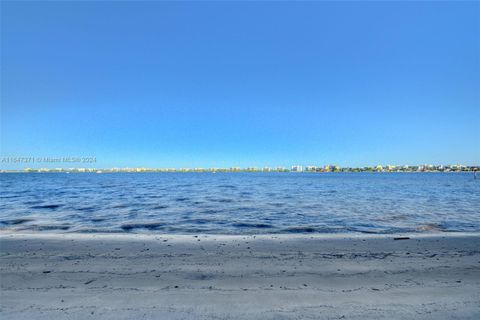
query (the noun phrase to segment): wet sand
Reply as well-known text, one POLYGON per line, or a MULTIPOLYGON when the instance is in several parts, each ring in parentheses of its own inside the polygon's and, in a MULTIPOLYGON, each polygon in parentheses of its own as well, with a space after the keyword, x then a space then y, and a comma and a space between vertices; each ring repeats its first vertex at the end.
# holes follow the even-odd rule
POLYGON ((188 236, 173 235, 26 234, 0 232, 0 279, 1 283, 0 312, 1 319, 232 319, 480 319, 480 234, 407 235, 410 239, 394 240, 397 236, 305 235, 223 236, 210 235, 188 236))

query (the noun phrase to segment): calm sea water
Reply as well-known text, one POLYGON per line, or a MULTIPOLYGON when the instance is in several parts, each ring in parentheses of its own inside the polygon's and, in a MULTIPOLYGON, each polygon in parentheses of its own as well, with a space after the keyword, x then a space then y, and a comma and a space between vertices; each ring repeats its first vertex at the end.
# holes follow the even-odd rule
POLYGON ((448 231, 480 231, 480 179, 474 180, 471 173, 333 173, 327 174, 291 173, 143 173, 88 174, 43 173, 39 174, 0 174, 1 187, 0 228, 5 229, 36 231, 82 232, 212 233, 243 234, 268 233, 327 233, 350 232, 376 233, 448 231))

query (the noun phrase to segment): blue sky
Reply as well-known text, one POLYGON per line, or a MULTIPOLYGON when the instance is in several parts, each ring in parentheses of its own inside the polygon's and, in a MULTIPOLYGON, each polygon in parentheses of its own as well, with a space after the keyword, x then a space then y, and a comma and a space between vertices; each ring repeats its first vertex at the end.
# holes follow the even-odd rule
MULTIPOLYGON (((479 2, 91 2, 1 2, 1 157, 55 157, 96 156, 98 167, 127 166, 168 167, 197 166, 264 166, 335 163, 344 166, 384 164, 455 163, 480 164, 480 11, 479 2)), ((26 166, 1 164, 5 168, 26 166)))

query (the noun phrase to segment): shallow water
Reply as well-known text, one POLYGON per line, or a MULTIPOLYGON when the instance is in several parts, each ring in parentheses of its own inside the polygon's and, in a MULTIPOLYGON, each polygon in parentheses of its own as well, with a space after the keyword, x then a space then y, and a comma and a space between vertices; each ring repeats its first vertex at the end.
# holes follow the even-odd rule
POLYGON ((350 232, 375 233, 449 231, 480 231, 480 179, 474 180, 472 174, 464 173, 222 173, 118 173, 111 174, 74 173, 5 173, 0 175, 1 188, 0 201, 0 228, 17 230, 75 232, 123 232, 247 234, 264 233, 327 233, 350 232))

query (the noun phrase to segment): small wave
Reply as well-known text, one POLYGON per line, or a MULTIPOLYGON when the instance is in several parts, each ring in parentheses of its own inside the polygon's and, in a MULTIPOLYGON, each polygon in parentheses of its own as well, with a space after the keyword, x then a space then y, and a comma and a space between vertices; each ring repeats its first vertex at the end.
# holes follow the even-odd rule
POLYGON ((292 227, 284 229, 281 231, 288 233, 312 233, 316 232, 316 229, 314 227, 310 227, 306 226, 307 227, 292 227))
POLYGON ((183 223, 200 224, 204 224, 213 223, 216 221, 214 220, 208 219, 204 219, 198 218, 200 219, 189 219, 181 222, 183 223))
POLYGON ((20 195, 5 195, 7 196, 2 195, 1 197, 0 195, 0 199, 10 199, 19 198, 22 196, 20 195))
POLYGON ((93 212, 97 209, 94 207, 83 207, 75 209, 81 211, 86 212, 93 212))
POLYGON ((110 233, 117 234, 120 232, 117 230, 105 228, 92 228, 82 227, 76 229, 75 232, 82 233, 110 233))
POLYGON ((25 228, 20 229, 22 230, 26 230, 45 231, 49 231, 60 230, 65 231, 70 229, 72 227, 68 225, 32 225, 25 228))
POLYGON ((158 205, 156 206, 155 206, 151 209, 157 210, 161 209, 165 209, 169 207, 170 206, 164 205, 158 205))
POLYGON ((121 208, 125 208, 129 207, 125 204, 115 204, 110 207, 116 209, 121 208))
POLYGON ((353 232, 357 232, 367 234, 375 234, 388 233, 392 233, 390 232, 385 232, 385 230, 383 229, 375 229, 375 227, 355 226, 350 226, 345 229, 348 231, 353 232))
POLYGON ((379 226, 373 225, 371 226, 359 225, 357 226, 352 226, 346 227, 346 230, 352 232, 357 232, 367 234, 391 234, 396 233, 411 232, 415 232, 415 229, 411 228, 387 226, 379 226))
POLYGON ((212 201, 220 203, 231 203, 235 201, 232 199, 226 198, 222 198, 220 199, 212 199, 212 201))
POLYGON ((121 225, 121 229, 125 231, 130 231, 136 229, 141 229, 156 230, 167 225, 163 222, 147 222, 145 223, 130 223, 121 225))
POLYGON ((245 223, 241 222, 243 223, 235 223, 231 225, 238 228, 261 228, 259 229, 273 228, 273 226, 269 224, 259 223, 245 223))
POLYGON ((222 212, 222 210, 211 209, 207 209, 200 212, 203 214, 214 214, 222 212))
POLYGON ((217 187, 221 188, 228 189, 237 189, 237 187, 233 185, 220 185, 217 187))
POLYGON ((45 205, 39 205, 29 207, 32 209, 46 209, 55 210, 61 207, 63 205, 57 204, 49 204, 45 205))
POLYGON ((0 223, 1 223, 5 225, 18 225, 33 221, 34 221, 34 219, 28 218, 19 218, 17 219, 6 220, 0 221, 0 223))
POLYGON ((476 224, 466 221, 450 220, 442 222, 439 226, 442 232, 443 231, 450 231, 448 232, 457 231, 462 231, 466 232, 470 231, 474 231, 478 230, 476 224))
POLYGON ((248 207, 238 207, 236 210, 236 211, 244 213, 249 212, 253 212, 257 210, 256 208, 248 207))
POLYGON ((38 200, 30 200, 32 201, 27 201, 23 202, 23 204, 28 205, 38 205, 42 203, 42 201, 38 200))
POLYGON ((287 204, 283 203, 269 203, 270 206, 279 207, 283 207, 287 204))

